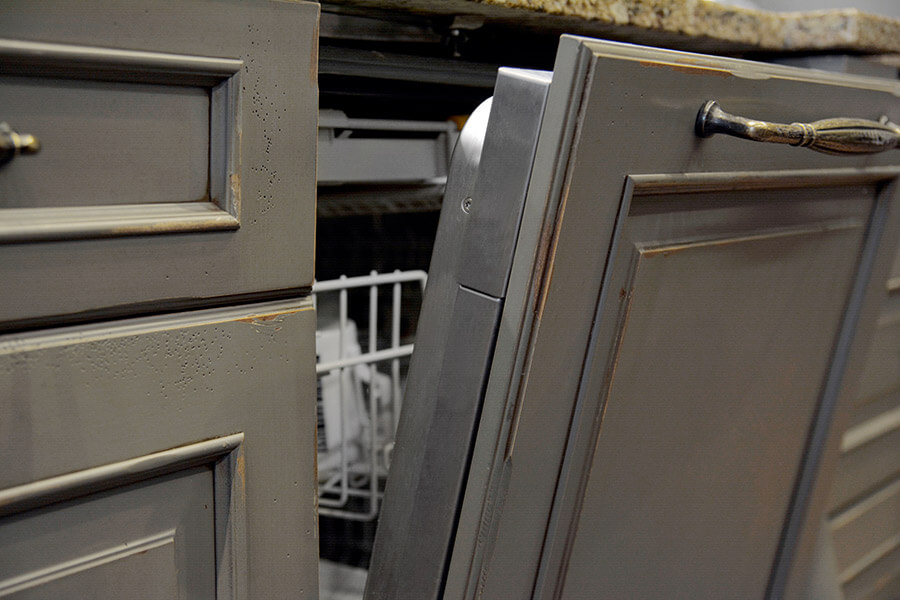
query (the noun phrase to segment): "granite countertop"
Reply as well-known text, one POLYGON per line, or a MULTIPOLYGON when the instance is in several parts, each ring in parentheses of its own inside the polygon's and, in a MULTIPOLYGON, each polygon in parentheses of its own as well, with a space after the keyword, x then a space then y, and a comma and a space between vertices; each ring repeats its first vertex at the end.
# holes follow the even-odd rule
POLYGON ((876 53, 900 53, 900 20, 865 13, 855 9, 828 10, 807 12, 781 13, 733 7, 707 0, 329 0, 335 3, 371 8, 399 10, 422 14, 456 15, 475 23, 480 21, 592 36, 690 50, 712 52, 807 52, 814 51, 876 53))

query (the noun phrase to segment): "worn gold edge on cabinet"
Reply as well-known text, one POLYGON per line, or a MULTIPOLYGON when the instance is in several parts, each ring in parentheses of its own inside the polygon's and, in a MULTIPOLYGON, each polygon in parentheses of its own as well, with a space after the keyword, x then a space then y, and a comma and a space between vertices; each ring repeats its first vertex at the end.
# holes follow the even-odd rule
POLYGON ((237 229, 240 225, 238 218, 212 202, 180 202, 58 208, 54 207, 0 209, 0 244, 143 235, 155 234, 229 230, 237 229))
POLYGON ((63 326, 58 328, 0 335, 0 356, 78 343, 140 335, 153 332, 216 324, 239 322, 258 328, 277 327, 283 318, 295 313, 314 310, 310 295, 299 299, 279 300, 233 307, 201 309, 162 315, 129 318, 92 324, 63 326))
POLYGON ((117 486, 125 482, 134 482, 206 463, 210 463, 239 447, 244 439, 244 433, 239 433, 191 444, 127 460, 57 476, 17 486, 0 491, 0 515, 10 514, 45 504, 65 500, 117 486))
POLYGON ((175 544, 176 531, 172 528, 159 533, 134 541, 124 543, 108 548, 58 564, 32 571, 0 582, 0 596, 5 596, 40 586, 47 583, 119 560, 166 546, 175 544))
POLYGON ((0 39, 0 72, 7 73, 85 79, 123 81, 134 81, 148 83, 172 83, 183 85, 213 86, 231 77, 240 71, 244 61, 237 59, 186 55, 180 54, 19 40, 0 39))
POLYGON ((649 68, 665 68, 697 74, 755 80, 781 79, 878 91, 900 96, 900 82, 887 78, 829 72, 820 70, 724 57, 615 42, 577 36, 565 36, 579 40, 597 59, 613 59, 619 61, 637 62, 649 68))
POLYGON ((628 180, 634 183, 634 195, 652 195, 749 190, 778 189, 787 189, 807 187, 827 187, 844 185, 870 184, 892 179, 900 176, 900 167, 895 166, 864 168, 843 168, 823 170, 811 169, 782 171, 726 172, 712 172, 644 174, 629 175, 628 180))

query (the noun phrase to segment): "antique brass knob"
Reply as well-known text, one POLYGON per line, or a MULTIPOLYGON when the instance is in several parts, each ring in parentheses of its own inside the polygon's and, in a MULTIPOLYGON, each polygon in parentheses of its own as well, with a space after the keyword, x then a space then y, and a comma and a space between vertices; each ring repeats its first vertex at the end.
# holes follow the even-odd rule
POLYGON ((700 137, 708 137, 719 133, 756 141, 786 144, 806 147, 819 152, 837 155, 875 153, 895 148, 900 144, 900 128, 883 117, 880 121, 852 118, 831 118, 808 123, 795 123, 787 124, 755 120, 730 114, 722 110, 716 101, 708 101, 701 108, 695 121, 695 134, 700 137))
POLYGON ((40 151, 41 145, 39 141, 35 136, 28 134, 20 134, 15 131, 5 122, 0 122, 0 166, 12 161, 18 154, 33 155, 40 151))

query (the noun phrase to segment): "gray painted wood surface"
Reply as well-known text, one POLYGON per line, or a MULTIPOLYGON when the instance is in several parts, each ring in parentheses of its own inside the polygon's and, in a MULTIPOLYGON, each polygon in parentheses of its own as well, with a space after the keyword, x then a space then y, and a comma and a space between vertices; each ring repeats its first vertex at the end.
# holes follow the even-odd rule
MULTIPOLYGON (((888 278, 883 288, 881 309, 856 394, 855 403, 842 439, 841 453, 830 497, 830 529, 835 550, 837 577, 847 600, 896 598, 900 591, 900 378, 900 328, 900 292, 888 278)), ((890 277, 895 277, 897 262, 890 277)))
POLYGON ((1 583, 0 596, 18 599, 59 598, 148 598, 163 600, 175 597, 215 599, 216 579, 213 473, 209 467, 195 467, 169 476, 155 478, 111 491, 95 493, 67 502, 24 512, 0 523, 0 558, 4 572, 22 574, 1 583))
MULTIPOLYGON (((0 504, 8 507, 0 521, 0 552, 22 556, 20 561, 0 560, 0 590, 45 569, 63 569, 66 563, 174 528, 174 556, 165 555, 166 574, 195 569, 214 578, 215 598, 316 598, 318 542, 316 534, 314 316, 309 298, 134 319, 0 336, 0 450, 5 466, 0 475, 0 504), (201 466, 200 489, 182 494, 169 479, 187 478, 201 466), (48 531, 34 540, 22 539, 24 531, 48 531), (100 515, 111 520, 106 526, 90 526, 100 515), (148 529, 123 529, 119 524, 132 522, 148 529), (179 526, 194 528, 182 535, 179 526), (206 541, 215 537, 214 551, 206 541)), ((159 552, 139 556, 122 568, 139 579, 159 552)), ((178 576, 173 582, 184 598, 192 587, 178 576)), ((85 582, 86 590, 102 584, 85 582)), ((145 597, 137 591, 126 597, 145 597)))
POLYGON ((75 3, 42 0, 4 3, 0 25, 0 77, 18 84, 3 90, 11 114, 0 117, 21 132, 31 132, 46 140, 41 154, 18 157, 0 177, 0 328, 6 329, 198 306, 211 306, 229 299, 298 295, 313 282, 315 151, 317 112, 317 6, 310 3, 154 0, 139 4, 102 0, 75 3))
POLYGON ((875 330, 881 290, 892 266, 900 225, 895 179, 900 172, 893 154, 837 158, 799 149, 720 138, 700 140, 693 133, 694 116, 705 100, 715 99, 735 113, 775 121, 811 121, 829 116, 900 117, 897 83, 576 39, 564 39, 557 59, 463 503, 444 598, 748 598, 797 598, 803 595, 841 441, 870 338, 875 330))
POLYGON ((846 193, 847 215, 824 216, 820 196, 836 190, 818 189, 810 194, 768 191, 730 202, 727 193, 697 194, 679 201, 653 195, 640 200, 654 207, 632 205, 615 263, 621 266, 608 285, 625 291, 620 307, 602 327, 604 340, 614 339, 614 349, 601 359, 616 364, 608 382, 588 385, 603 398, 600 415, 592 416, 595 444, 577 507, 562 598, 592 598, 600 586, 605 598, 764 598, 806 440, 799 432, 810 427, 856 267, 871 201, 846 193), (705 207, 718 204, 744 207, 748 229, 740 232, 741 217, 717 206, 709 216, 725 235, 712 240, 697 234, 705 207), (786 202, 817 220, 789 225, 780 220, 786 202), (676 210, 691 211, 691 227, 667 227, 676 210), (641 209, 654 211, 648 216, 634 214, 641 209))
POLYGON ((3 120, 37 137, 43 145, 40 154, 32 157, 20 157, 0 169, 0 196, 3 208, 70 207, 121 204, 197 201, 206 198, 209 175, 209 131, 210 97, 207 89, 199 86, 177 86, 3 75, 0 79, 0 103, 3 107, 3 120), (85 174, 94 174, 88 183, 85 174))
MULTIPOLYGON (((900 333, 896 326, 900 312, 900 251, 883 290, 883 303, 857 390, 856 402, 842 436, 841 453, 831 493, 831 513, 820 533, 817 555, 817 572, 828 580, 822 582, 830 592, 829 598, 870 598, 899 596, 900 562, 897 558, 897 548, 900 544, 900 506, 897 491, 900 480, 900 449, 895 431, 900 427, 900 333)), ((838 72, 870 75, 897 79, 897 69, 848 56, 822 56, 798 59, 783 63, 838 72)), ((808 598, 817 600, 824 595, 821 589, 810 588, 808 598)))
POLYGON ((318 6, 308 3, 206 1, 134 3, 102 0, 75 3, 49 1, 5 3, 0 11, 0 96, 11 114, 0 116, 18 130, 43 138, 44 150, 0 168, 0 459, 0 595, 17 597, 281 599, 318 597, 314 312, 308 292, 313 278, 317 34, 318 6))

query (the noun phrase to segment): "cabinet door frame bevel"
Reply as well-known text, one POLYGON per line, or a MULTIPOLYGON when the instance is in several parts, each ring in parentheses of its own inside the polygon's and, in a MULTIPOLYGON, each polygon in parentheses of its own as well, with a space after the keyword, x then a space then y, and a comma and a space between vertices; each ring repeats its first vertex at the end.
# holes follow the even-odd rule
MULTIPOLYGON (((668 251, 683 245, 667 242, 643 244, 634 247, 625 260, 630 266, 622 266, 620 249, 633 201, 639 197, 650 202, 675 194, 778 190, 864 185, 875 187, 874 202, 866 223, 840 221, 821 228, 813 224, 771 231, 734 240, 809 233, 847 227, 864 227, 866 231, 859 259, 860 265, 853 283, 830 361, 826 385, 821 391, 807 440, 774 563, 767 599, 784 598, 787 582, 815 493, 817 502, 827 495, 828 481, 817 481, 823 471, 828 479, 829 466, 836 458, 833 447, 844 427, 832 425, 844 421, 849 414, 853 395, 843 383, 843 376, 860 365, 849 365, 850 355, 861 355, 849 346, 864 343, 854 339, 856 324, 864 310, 872 311, 878 278, 871 275, 874 269, 885 270, 889 265, 882 254, 881 265, 875 265, 876 253, 895 198, 900 166, 773 171, 632 174, 626 177, 618 215, 611 238, 610 255, 597 303, 585 370, 592 361, 590 355, 599 352, 607 355, 603 360, 609 375, 614 371, 629 314, 632 294, 626 284, 617 309, 610 303, 617 300, 609 295, 620 286, 611 284, 612 271, 625 268, 628 282, 633 280, 641 255, 668 251), (616 312, 613 336, 607 328, 598 333, 604 312, 616 312)), ((590 378, 584 370, 579 382, 571 423, 582 423, 571 429, 550 515, 535 587, 535 598, 560 598, 565 584, 565 573, 579 519, 585 488, 593 459, 591 451, 601 433, 612 377, 605 378, 595 417, 584 416, 590 378)), ((692 240, 686 247, 718 242, 717 238, 692 240)), ((860 339, 868 339, 868 332, 861 332, 860 339)), ((895 210, 893 227, 898 219, 895 210)))
POLYGON ((166 203, 102 205, 78 207, 0 208, 0 244, 172 233, 232 230, 240 228, 240 72, 243 66, 242 59, 209 57, 53 43, 0 39, 0 74, 35 77, 202 87, 209 93, 209 167, 206 197, 166 203))
MULTIPOLYGON (((0 490, 0 517, 15 515, 31 510, 142 482, 201 466, 208 466, 212 470, 214 507, 216 575, 216 600, 241 600, 247 597, 247 586, 243 576, 246 571, 246 532, 243 431, 234 434, 194 443, 126 460, 61 475, 0 490)), ((47 577, 42 571, 6 581, 0 588, 0 594, 13 593, 24 586, 29 587, 36 576, 47 577)), ((137 552, 149 550, 158 541, 153 538, 137 552)), ((169 543, 174 532, 167 532, 169 543)))

